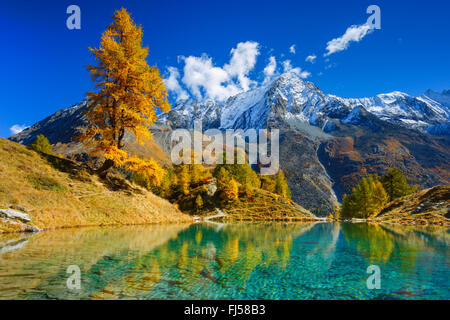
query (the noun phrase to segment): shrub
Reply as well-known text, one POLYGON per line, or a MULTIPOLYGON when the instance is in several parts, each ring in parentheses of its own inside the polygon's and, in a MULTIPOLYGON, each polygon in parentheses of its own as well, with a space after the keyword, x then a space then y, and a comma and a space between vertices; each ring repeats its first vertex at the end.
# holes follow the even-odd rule
POLYGON ((50 191, 61 192, 66 190, 66 187, 61 184, 56 180, 50 177, 46 177, 41 175, 31 175, 27 177, 27 180, 32 184, 35 189, 40 190, 46 190, 50 191))
POLYGON ((151 187, 150 180, 147 174, 146 173, 138 172, 133 172, 131 175, 131 181, 140 186, 149 190, 150 190, 151 187))
POLYGON ((28 146, 33 150, 46 154, 51 155, 55 155, 55 154, 52 149, 52 147, 49 141, 44 135, 40 134, 36 137, 36 138, 34 142, 33 142, 28 146))

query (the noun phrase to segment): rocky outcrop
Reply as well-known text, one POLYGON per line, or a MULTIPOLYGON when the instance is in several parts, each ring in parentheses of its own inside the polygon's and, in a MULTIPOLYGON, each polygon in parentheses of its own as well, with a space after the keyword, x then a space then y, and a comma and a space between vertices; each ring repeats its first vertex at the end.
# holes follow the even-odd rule
POLYGON ((2 218, 19 220, 23 222, 30 222, 31 220, 28 214, 14 210, 10 209, 0 209, 0 217, 2 218))
POLYGON ((291 130, 286 130, 281 134, 280 141, 280 166, 283 170, 287 179, 292 195, 292 199, 297 203, 319 216, 327 215, 335 209, 338 205, 337 198, 333 189, 333 183, 317 156, 316 150, 320 144, 310 139, 304 135, 291 130))
POLYGON ((0 219, 1 224, 2 223, 10 226, 14 232, 40 232, 43 231, 34 226, 29 225, 18 221, 6 219, 0 219))
POLYGON ((0 209, 0 222, 4 224, 10 225, 16 232, 40 232, 41 230, 34 226, 27 224, 32 221, 28 214, 16 210, 10 209, 0 209))

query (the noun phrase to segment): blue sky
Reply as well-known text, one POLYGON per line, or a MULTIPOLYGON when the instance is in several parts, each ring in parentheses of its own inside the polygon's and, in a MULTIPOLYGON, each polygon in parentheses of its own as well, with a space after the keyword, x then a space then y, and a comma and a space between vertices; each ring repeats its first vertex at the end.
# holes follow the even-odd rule
MULTIPOLYGON (((283 63, 289 60, 292 69, 301 68, 302 74, 325 92, 347 97, 362 97, 398 90, 417 96, 429 88, 439 91, 450 88, 450 4, 446 1, 301 1, 267 0, 249 1, 242 0, 212 1, 142 1, 92 1, 73 0, 37 1, 16 0, 2 2, 0 6, 0 34, 2 41, 0 58, 3 75, 0 79, 1 99, 0 137, 8 137, 12 125, 31 125, 60 109, 73 105, 83 99, 86 92, 92 89, 92 84, 85 66, 94 61, 87 47, 98 46, 101 34, 110 22, 113 11, 123 6, 128 9, 135 21, 144 27, 144 44, 150 48, 149 64, 158 66, 166 77, 170 77, 169 67, 177 68, 180 76, 177 80, 184 91, 193 93, 185 85, 191 85, 191 89, 202 84, 191 84, 188 75, 183 83, 185 62, 194 62, 213 75, 234 77, 227 88, 242 89, 247 78, 250 87, 264 81, 264 71, 273 56, 277 64, 277 72, 283 72, 283 63), (373 30, 359 41, 349 42, 347 49, 325 56, 328 41, 344 36, 348 27, 363 25, 369 16, 365 9, 373 3, 381 8, 381 30, 373 30), (81 30, 69 30, 66 26, 66 7, 76 3, 81 9, 81 30), (231 63, 231 50, 237 48, 240 42, 245 64, 231 63), (317 56, 313 63, 304 60, 311 55, 317 56), (236 79, 243 71, 244 81, 236 79), (295 44, 295 53, 289 48, 295 44)), ((215 92, 217 88, 201 89, 202 96, 215 92)))

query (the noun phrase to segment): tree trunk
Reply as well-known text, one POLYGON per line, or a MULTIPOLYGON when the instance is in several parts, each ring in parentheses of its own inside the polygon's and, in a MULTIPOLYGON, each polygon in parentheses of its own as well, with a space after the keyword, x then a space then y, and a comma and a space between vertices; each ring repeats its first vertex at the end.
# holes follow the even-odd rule
POLYGON ((107 175, 109 171, 109 169, 113 167, 114 165, 114 161, 109 159, 106 159, 102 166, 98 169, 97 170, 97 174, 102 178, 106 178, 107 175))

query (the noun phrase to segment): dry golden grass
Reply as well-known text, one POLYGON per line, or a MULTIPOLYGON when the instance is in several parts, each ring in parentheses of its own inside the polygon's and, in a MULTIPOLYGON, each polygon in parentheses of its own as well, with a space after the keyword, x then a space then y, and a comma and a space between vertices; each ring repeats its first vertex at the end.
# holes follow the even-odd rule
POLYGON ((389 203, 373 220, 405 224, 421 224, 425 225, 429 224, 450 225, 450 185, 443 185, 418 191, 412 194, 395 200, 389 203))
POLYGON ((19 232, 23 231, 23 227, 20 225, 14 224, 10 224, 0 220, 0 233, 12 233, 19 232))
POLYGON ((227 206, 223 210, 227 215, 226 220, 248 220, 253 221, 276 220, 301 220, 310 221, 319 220, 312 213, 290 200, 282 198, 275 194, 259 189, 254 189, 251 196, 247 199, 242 199, 227 206))
MULTIPOLYGON (((117 225, 191 221, 191 217, 184 214, 167 201, 141 189, 133 188, 139 192, 131 192, 127 190, 112 191, 111 187, 106 185, 96 176, 84 171, 80 171, 75 174, 60 171, 43 156, 19 144, 0 138, 0 208, 7 208, 11 206, 21 206, 26 208, 32 220, 32 224, 41 229, 49 229, 67 227, 101 225, 117 225)), ((0 231, 14 231, 14 227, 1 223, 0 231)))

